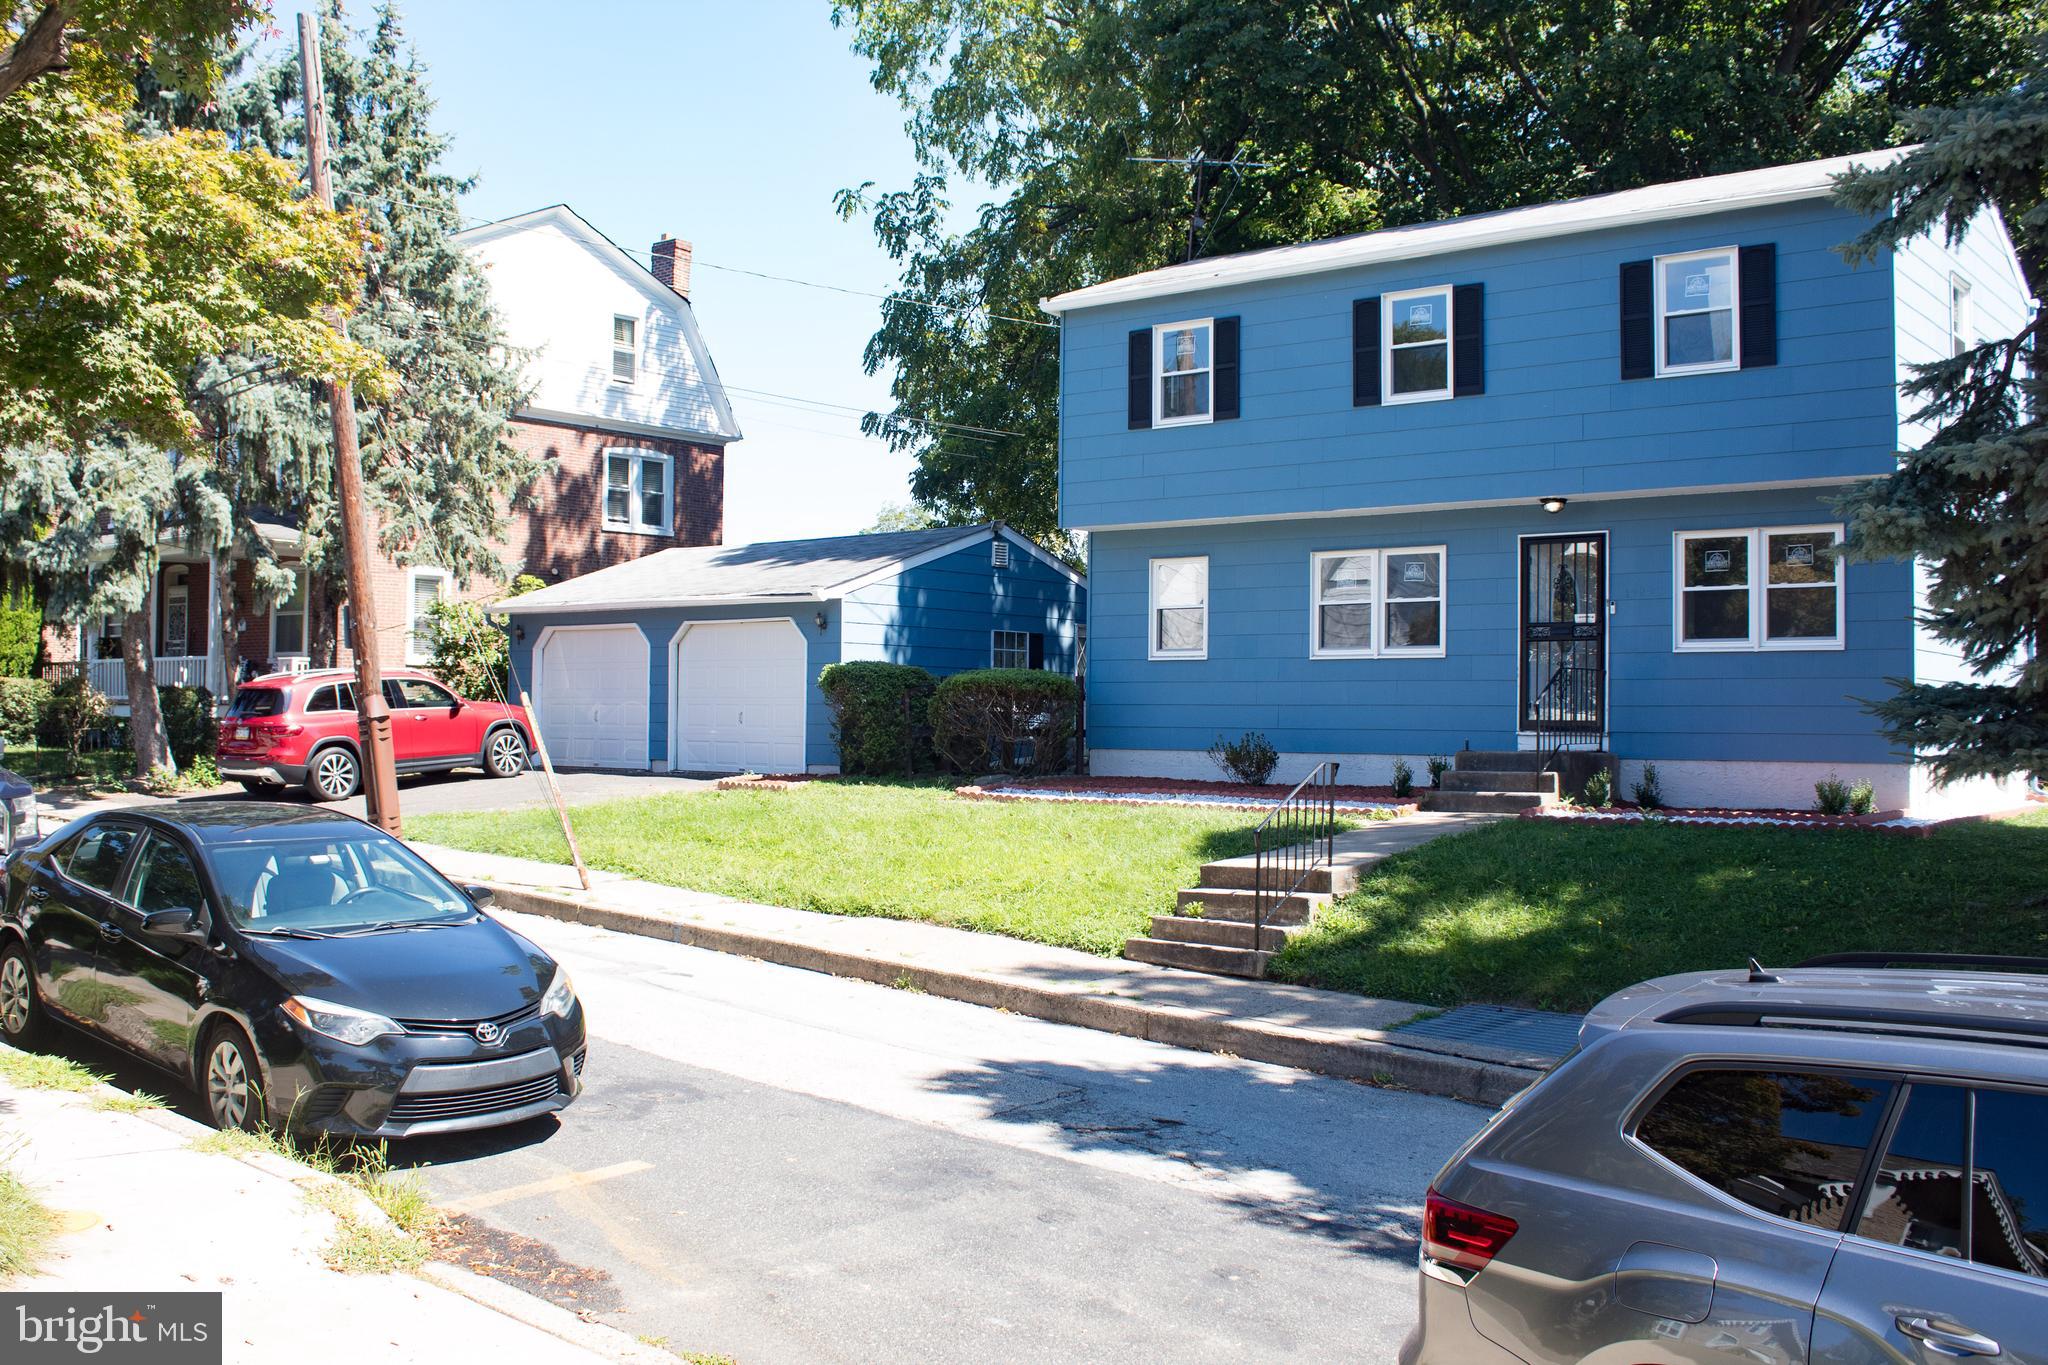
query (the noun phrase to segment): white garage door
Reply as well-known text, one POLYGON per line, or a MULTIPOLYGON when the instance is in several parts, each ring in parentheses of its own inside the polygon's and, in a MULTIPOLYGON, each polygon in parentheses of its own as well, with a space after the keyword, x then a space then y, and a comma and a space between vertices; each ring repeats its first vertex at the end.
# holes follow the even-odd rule
POLYGON ((683 770, 779 773, 803 771, 807 661, 805 639, 791 621, 701 624, 691 626, 680 639, 675 683, 677 690, 677 767, 683 770))
POLYGON ((552 761, 562 767, 646 768, 648 764, 649 702, 649 652, 645 635, 635 626, 614 626, 553 630, 542 644, 536 701, 537 718, 552 761))

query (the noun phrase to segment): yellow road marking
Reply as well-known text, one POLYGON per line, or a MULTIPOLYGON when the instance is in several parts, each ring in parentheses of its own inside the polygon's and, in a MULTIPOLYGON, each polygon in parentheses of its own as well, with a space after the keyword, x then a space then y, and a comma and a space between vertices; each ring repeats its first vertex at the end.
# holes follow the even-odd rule
POLYGON ((470 1213, 525 1198, 556 1193, 651 1169, 653 1164, 645 1161, 632 1160, 585 1172, 569 1172, 558 1176, 445 1202, 439 1205, 442 1211, 455 1214, 470 1213))

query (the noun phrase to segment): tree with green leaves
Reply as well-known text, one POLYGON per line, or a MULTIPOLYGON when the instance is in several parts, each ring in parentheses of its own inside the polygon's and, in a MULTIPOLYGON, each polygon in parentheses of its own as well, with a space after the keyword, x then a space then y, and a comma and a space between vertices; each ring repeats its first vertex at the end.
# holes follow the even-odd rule
POLYGON ((1396 7, 1300 0, 1251 5, 1234 0, 838 0, 833 16, 873 68, 873 85, 902 104, 922 169, 911 185, 879 193, 871 184, 841 193, 841 213, 870 216, 879 241, 903 264, 901 297, 889 300, 864 355, 870 372, 893 367, 893 411, 869 415, 867 430, 918 456, 912 495, 947 520, 1003 519, 1042 541, 1056 537, 1057 335, 1036 310, 1043 296, 1175 261, 1704 175, 1856 151, 1897 140, 1896 107, 1949 104, 2011 86, 2023 66, 2037 0, 1776 0, 1686 0, 1618 6, 1613 0, 1419 0, 1396 7), (981 186, 1003 187, 963 231, 952 228, 952 200, 981 186), (973 441, 930 420, 980 429, 973 441))
POLYGON ((174 85, 190 91, 208 91, 218 82, 220 58, 235 32, 268 16, 268 0, 51 0, 43 4, 10 0, 5 17, 6 51, 0 54, 0 100, 9 97, 42 77, 82 69, 101 73, 144 61, 174 85))
POLYGON ((1922 757, 1940 782, 2023 773, 2048 780, 2048 315, 2039 300, 2048 293, 2048 35, 2037 41, 2032 65, 2012 89, 1906 116, 1906 131, 1919 145, 1893 162, 1846 176, 1837 195, 1847 207, 1875 217, 1874 225, 1842 250, 1851 262, 1867 261, 1938 231, 1952 244, 1991 210, 2003 214, 2036 309, 2015 334, 1980 341, 1954 357, 1916 366, 1902 387, 1933 434, 1917 449, 1901 452, 1896 473, 1856 487, 1843 503, 1851 551, 1865 557, 1915 557, 1925 565, 1924 623, 1938 639, 1955 646, 1977 676, 1970 681, 1899 683, 1894 694, 1871 704, 1890 740, 1922 757))

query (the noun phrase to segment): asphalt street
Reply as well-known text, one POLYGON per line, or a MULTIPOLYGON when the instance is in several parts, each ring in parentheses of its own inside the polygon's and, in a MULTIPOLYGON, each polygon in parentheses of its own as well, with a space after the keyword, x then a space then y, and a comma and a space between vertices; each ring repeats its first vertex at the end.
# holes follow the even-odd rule
POLYGON ((585 1094, 564 1116, 491 1135, 407 1144, 392 1155, 423 1170, 434 1197, 466 1215, 476 1239, 540 1290, 635 1334, 757 1365, 771 1362, 1388 1360, 1413 1319, 1416 1217, 1434 1170, 1487 1116, 1474 1107, 1058 1025, 898 990, 510 913, 503 918, 571 966, 594 1033, 585 1094))

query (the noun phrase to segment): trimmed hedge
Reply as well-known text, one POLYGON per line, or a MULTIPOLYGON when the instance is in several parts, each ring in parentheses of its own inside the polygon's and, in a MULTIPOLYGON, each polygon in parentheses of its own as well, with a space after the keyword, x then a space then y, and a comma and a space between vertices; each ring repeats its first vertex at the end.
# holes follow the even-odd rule
POLYGON ((841 771, 850 775, 893 775, 913 773, 930 752, 926 718, 928 702, 936 686, 933 676, 923 668, 875 661, 856 661, 827 665, 820 673, 819 686, 832 710, 841 771))
POLYGON ((982 669, 955 674, 940 681, 929 705, 935 750, 956 769, 964 773, 1015 772, 1045 773, 1063 771, 1070 765, 1080 697, 1078 684, 1063 674, 1027 669, 982 669))
POLYGON ((180 767, 188 766, 196 757, 215 755, 218 733, 213 693, 205 687, 164 686, 159 688, 159 704, 166 733, 173 754, 180 767))
POLYGON ((52 685, 40 679, 0 677, 0 737, 12 744, 27 744, 35 742, 40 724, 49 708, 54 691, 52 685))

